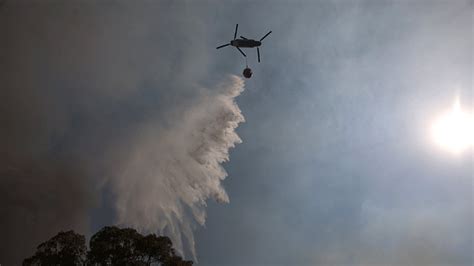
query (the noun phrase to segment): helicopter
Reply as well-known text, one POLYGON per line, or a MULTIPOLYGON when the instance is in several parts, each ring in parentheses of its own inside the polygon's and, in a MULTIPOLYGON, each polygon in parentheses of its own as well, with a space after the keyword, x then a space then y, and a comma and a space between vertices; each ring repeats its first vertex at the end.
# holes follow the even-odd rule
POLYGON ((272 31, 270 31, 266 34, 258 41, 241 36, 240 35, 240 39, 237 39, 238 25, 237 23, 236 25, 234 35, 234 39, 229 42, 229 43, 216 47, 216 49, 219 49, 230 45, 236 47, 237 50, 246 58, 246 54, 239 48, 252 48, 256 47, 257 49, 258 62, 260 62, 260 54, 259 47, 261 46, 262 42, 272 31))

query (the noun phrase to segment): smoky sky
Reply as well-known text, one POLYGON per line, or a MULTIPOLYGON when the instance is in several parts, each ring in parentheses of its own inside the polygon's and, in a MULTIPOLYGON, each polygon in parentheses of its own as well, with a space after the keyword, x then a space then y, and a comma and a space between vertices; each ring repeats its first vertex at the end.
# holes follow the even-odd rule
POLYGON ((245 65, 245 59, 234 48, 214 49, 232 38, 235 24, 239 22, 239 35, 257 39, 272 30, 261 48, 262 63, 256 63, 256 50, 246 50, 254 76, 245 82, 246 91, 236 99, 246 121, 236 129, 243 142, 230 151, 230 160, 223 165, 228 175, 223 184, 229 198, 228 205, 207 200, 207 218, 204 228, 195 224, 197 257, 202 265, 473 265, 473 174, 472 153, 454 157, 437 150, 431 143, 426 131, 433 114, 450 105, 457 94, 464 105, 472 107, 473 45, 473 1, 74 1, 7 1, 0 2, 1 163, 0 202, 1 232, 0 263, 10 265, 31 254, 35 246, 61 230, 73 229, 86 235, 102 226, 117 222, 116 204, 118 199, 112 180, 121 174, 130 154, 164 141, 163 135, 143 131, 151 124, 165 130, 177 128, 189 131, 183 115, 201 102, 204 87, 212 94, 230 74, 239 75, 245 65))
MULTIPOLYGON (((428 131, 433 114, 452 105, 455 95, 459 94, 465 106, 472 106, 472 1, 276 1, 264 1, 256 3, 233 3, 218 10, 219 18, 242 22, 239 27, 243 36, 260 37, 268 30, 274 30, 262 47, 262 63, 254 68, 255 77, 246 83, 247 91, 238 101, 247 121, 237 130, 244 142, 231 153, 231 160, 227 167, 230 177, 225 183, 231 204, 223 206, 211 204, 206 227, 198 230, 198 251, 200 262, 206 265, 470 265, 473 259, 472 154, 454 158, 433 147, 428 131)), ((232 59, 240 56, 229 48, 226 52, 232 59)), ((228 37, 233 31, 229 25, 222 34, 228 37)))
POLYGON ((240 140, 232 131, 241 120, 239 110, 231 101, 239 93, 229 92, 224 88, 242 89, 243 84, 229 82, 219 86, 231 73, 208 77, 206 71, 210 62, 205 50, 206 44, 193 38, 189 30, 204 37, 208 32, 196 22, 194 10, 180 4, 132 5, 122 2, 73 2, 69 4, 54 2, 21 1, 5 3, 2 7, 2 77, 2 166, 1 201, 3 242, 0 255, 2 263, 15 264, 33 252, 35 246, 60 230, 72 229, 88 235, 91 227, 95 230, 93 210, 101 207, 102 191, 111 191, 108 209, 112 214, 103 225, 113 223, 158 232, 167 231, 181 252, 181 235, 187 235, 193 252, 191 225, 193 215, 202 224, 205 219, 204 205, 209 196, 225 202, 227 197, 219 182, 227 175, 218 164, 228 159, 227 150, 240 140), (197 160, 215 172, 204 170, 188 162, 197 160), (181 185, 186 171, 199 180, 185 177, 185 189, 181 185), (169 179, 150 178, 160 172, 169 179), (185 206, 193 213, 184 219, 185 206), (173 161, 184 166, 173 168, 173 161), (216 126, 215 120, 222 122, 223 126, 216 126), (156 148, 152 153, 147 147, 156 148))

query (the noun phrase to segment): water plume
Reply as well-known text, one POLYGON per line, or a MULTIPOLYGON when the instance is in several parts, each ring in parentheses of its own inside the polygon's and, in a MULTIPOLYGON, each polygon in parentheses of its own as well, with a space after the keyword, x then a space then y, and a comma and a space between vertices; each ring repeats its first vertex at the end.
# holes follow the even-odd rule
POLYGON ((169 235, 178 251, 183 252, 185 248, 183 241, 196 259, 193 229, 194 224, 204 225, 206 217, 206 201, 211 198, 219 202, 230 202, 222 183, 227 174, 221 164, 229 159, 229 149, 242 141, 234 130, 245 120, 234 99, 243 91, 243 80, 233 75, 212 90, 203 89, 192 103, 177 107, 169 116, 174 118, 166 127, 156 121, 148 121, 124 146, 130 148, 120 163, 117 171, 110 181, 116 200, 117 220, 118 224, 135 227, 143 231, 158 232, 169 235))

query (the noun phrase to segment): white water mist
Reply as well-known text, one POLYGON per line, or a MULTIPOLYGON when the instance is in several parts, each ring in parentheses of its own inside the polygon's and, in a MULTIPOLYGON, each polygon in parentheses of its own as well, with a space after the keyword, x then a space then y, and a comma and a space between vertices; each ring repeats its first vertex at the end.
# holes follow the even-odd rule
POLYGON ((169 235, 178 251, 183 252, 186 243, 196 260, 193 224, 204 225, 206 217, 206 201, 211 198, 221 202, 228 202, 229 198, 221 183, 227 175, 221 163, 229 160, 229 149, 242 141, 234 130, 245 120, 234 99, 243 91, 244 83, 242 79, 236 76, 232 76, 212 90, 204 90, 200 95, 199 99, 189 106, 178 106, 175 114, 171 114, 175 121, 166 127, 152 121, 142 128, 130 141, 128 155, 118 167, 119 171, 110 181, 116 198, 117 224, 134 227, 147 232, 156 232, 169 235))

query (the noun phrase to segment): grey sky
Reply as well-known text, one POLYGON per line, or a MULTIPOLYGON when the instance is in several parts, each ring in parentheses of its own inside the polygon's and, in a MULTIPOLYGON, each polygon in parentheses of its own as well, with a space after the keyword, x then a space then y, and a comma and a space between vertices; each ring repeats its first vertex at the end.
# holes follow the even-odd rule
MULTIPOLYGON (((246 50, 255 76, 245 82, 246 91, 236 100, 246 120, 236 131, 244 142, 231 151, 230 161, 224 165, 229 175, 224 184, 230 199, 229 205, 209 201, 206 225, 195 229, 199 265, 473 265, 473 152, 454 157, 434 147, 429 138, 428 127, 434 115, 451 104, 458 94, 464 106, 473 106, 473 1, 135 1, 73 1, 66 5, 56 1, 7 1, 0 9, 0 77, 4 102, 0 116, 5 127, 0 135, 4 152, 0 187, 1 215, 14 217, 0 222, 2 232, 30 224, 19 221, 39 219, 38 224, 22 235, 33 234, 29 248, 60 230, 72 228, 87 233, 114 221, 113 198, 106 183, 116 163, 123 159, 133 142, 127 142, 146 121, 152 120, 166 128, 176 123, 170 112, 177 106, 189 106, 198 95, 201 87, 214 88, 221 78, 242 72, 246 60, 234 49, 215 50, 216 46, 231 40, 235 24, 239 22, 239 36, 258 38, 273 30, 262 46, 262 63, 256 64, 256 50, 246 50), (65 205, 57 203, 71 194, 77 195, 65 205), (56 184, 74 184, 64 187, 59 194, 56 184)), ((22 243, 12 235, 6 235, 11 243, 22 243)))
MULTIPOLYGON (((225 183, 231 202, 228 206, 211 205, 207 227, 199 230, 198 242, 205 243, 198 250, 202 263, 218 265, 229 261, 235 264, 297 264, 348 265, 352 264, 421 265, 472 265, 472 181, 473 175, 472 154, 456 159, 434 148, 429 137, 428 128, 433 115, 446 105, 451 105, 457 92, 466 106, 472 105, 472 2, 396 1, 387 2, 373 1, 304 2, 297 1, 226 6, 233 10, 220 16, 238 21, 240 16, 248 18, 240 25, 240 30, 256 37, 271 29, 275 31, 262 47, 263 63, 255 68, 255 78, 247 83, 247 92, 238 100, 247 120, 238 130, 244 142, 231 153, 232 159, 227 167, 230 177, 225 183)), ((237 59, 239 54, 229 49, 224 52, 237 59)))

